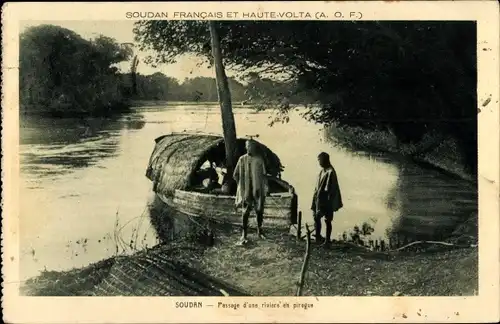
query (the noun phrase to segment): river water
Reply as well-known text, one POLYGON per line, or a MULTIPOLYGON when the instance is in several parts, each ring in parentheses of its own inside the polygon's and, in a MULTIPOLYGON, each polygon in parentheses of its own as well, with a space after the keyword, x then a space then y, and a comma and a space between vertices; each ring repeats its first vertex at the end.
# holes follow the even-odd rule
MULTIPOLYGON (((174 131, 193 131, 221 133, 221 119, 217 106, 176 106, 172 107, 137 107, 130 113, 111 119, 52 119, 36 117, 22 117, 20 133, 21 175, 20 241, 21 255, 20 262, 21 280, 36 275, 42 270, 64 270, 82 266, 116 254, 157 244, 157 238, 148 218, 147 203, 152 197, 151 184, 144 174, 156 137, 174 131)), ((256 113, 251 109, 234 109, 238 136, 255 135, 280 157, 285 167, 283 178, 293 184, 299 197, 299 208, 304 212, 304 221, 311 223, 310 203, 318 171, 316 156, 321 151, 328 152, 337 171, 345 207, 336 214, 334 221, 334 239, 352 230, 353 226, 367 222, 375 230, 370 237, 374 239, 385 238, 390 228, 414 239, 436 237, 465 216, 477 210, 477 190, 466 183, 404 161, 378 155, 356 154, 335 146, 326 140, 322 128, 301 118, 300 112, 293 112, 288 123, 268 126, 271 116, 267 111, 256 113)))

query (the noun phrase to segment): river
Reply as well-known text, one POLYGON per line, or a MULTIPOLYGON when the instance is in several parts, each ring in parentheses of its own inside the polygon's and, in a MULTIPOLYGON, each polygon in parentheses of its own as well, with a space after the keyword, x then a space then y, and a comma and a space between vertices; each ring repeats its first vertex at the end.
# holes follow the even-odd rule
MULTIPOLYGON (((20 140, 21 170, 20 246, 21 250, 20 267, 21 281, 36 275, 42 270, 65 270, 86 265, 121 252, 131 251, 156 244, 157 238, 147 216, 147 203, 151 198, 151 184, 144 174, 156 137, 174 131, 195 131, 221 133, 221 121, 218 106, 197 106, 137 107, 130 113, 111 119, 54 119, 35 117, 21 117, 20 140)), ((268 126, 271 114, 266 111, 255 113, 252 109, 234 109, 238 136, 255 135, 280 157, 285 167, 283 178, 293 184, 299 197, 299 207, 304 213, 304 221, 311 223, 310 202, 318 171, 316 156, 321 151, 328 152, 337 171, 345 207, 335 215, 333 237, 337 238, 357 225, 367 222, 373 227, 372 239, 385 238, 389 229, 394 229, 415 239, 437 237, 463 217, 477 211, 477 191, 467 183, 418 166, 407 161, 376 155, 354 153, 335 146, 326 140, 321 126, 308 122, 296 111, 291 114, 289 123, 268 126)))

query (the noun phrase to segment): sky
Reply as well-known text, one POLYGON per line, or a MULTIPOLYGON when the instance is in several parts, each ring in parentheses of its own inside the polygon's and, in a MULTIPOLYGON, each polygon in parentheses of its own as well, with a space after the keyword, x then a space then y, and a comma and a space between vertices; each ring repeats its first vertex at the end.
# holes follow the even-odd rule
MULTIPOLYGON (((134 21, 125 20, 109 21, 35 21, 31 20, 20 23, 20 34, 27 28, 34 26, 45 24, 57 25, 71 30, 75 32, 85 39, 94 38, 101 34, 115 39, 120 43, 135 43, 133 31, 134 25, 134 21)), ((146 75, 161 72, 168 76, 173 77, 181 81, 186 78, 201 77, 215 77, 215 71, 206 65, 199 67, 195 65, 201 61, 194 56, 188 55, 182 57, 174 64, 162 64, 155 68, 144 64, 143 59, 150 53, 140 52, 137 48, 135 53, 141 61, 138 67, 138 73, 146 75)), ((130 62, 124 62, 119 67, 124 72, 130 71, 130 62)), ((226 74, 230 77, 235 75, 232 71, 228 70, 226 74)))

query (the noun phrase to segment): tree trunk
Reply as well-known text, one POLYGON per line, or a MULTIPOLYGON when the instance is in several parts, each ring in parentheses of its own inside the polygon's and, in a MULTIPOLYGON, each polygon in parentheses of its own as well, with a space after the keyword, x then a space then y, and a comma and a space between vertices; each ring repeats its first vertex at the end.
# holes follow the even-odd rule
POLYGON ((215 21, 209 21, 212 50, 216 74, 216 82, 218 95, 221 111, 223 131, 226 155, 226 166, 229 179, 232 179, 232 174, 236 164, 236 147, 237 141, 235 123, 232 108, 231 97, 227 77, 225 73, 220 46, 220 39, 216 28, 215 21))
POLYGON ((137 87, 137 67, 139 63, 139 61, 137 57, 137 55, 135 55, 132 61, 131 66, 131 70, 132 88, 132 95, 135 96, 138 94, 137 87))

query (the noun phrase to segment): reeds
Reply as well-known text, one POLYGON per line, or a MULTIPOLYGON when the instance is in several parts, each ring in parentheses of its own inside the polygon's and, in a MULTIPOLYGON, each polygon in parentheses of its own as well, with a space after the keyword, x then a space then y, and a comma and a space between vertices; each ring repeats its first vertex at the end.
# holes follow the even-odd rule
MULTIPOLYGON (((115 215, 115 222, 112 235, 115 251, 114 255, 116 256, 126 254, 137 252, 145 248, 148 248, 147 242, 148 238, 152 233, 152 225, 150 224, 148 228, 141 235, 141 229, 144 223, 144 221, 148 216, 147 206, 145 207, 141 215, 130 219, 121 225, 118 208, 115 215), (129 237, 125 237, 124 230, 128 226, 132 226, 129 237)), ((156 241, 153 245, 158 244, 158 236, 156 236, 156 241)))
POLYGON ((453 242, 444 241, 444 238, 439 237, 435 240, 422 240, 411 237, 402 233, 388 233, 387 238, 370 239, 370 236, 373 232, 373 228, 366 222, 362 224, 361 228, 358 226, 354 226, 352 231, 348 234, 347 231, 340 235, 337 242, 361 248, 369 251, 386 253, 412 250, 414 252, 423 252, 428 251, 430 247, 438 246, 452 248, 460 248, 477 247, 477 244, 457 244, 453 242))

